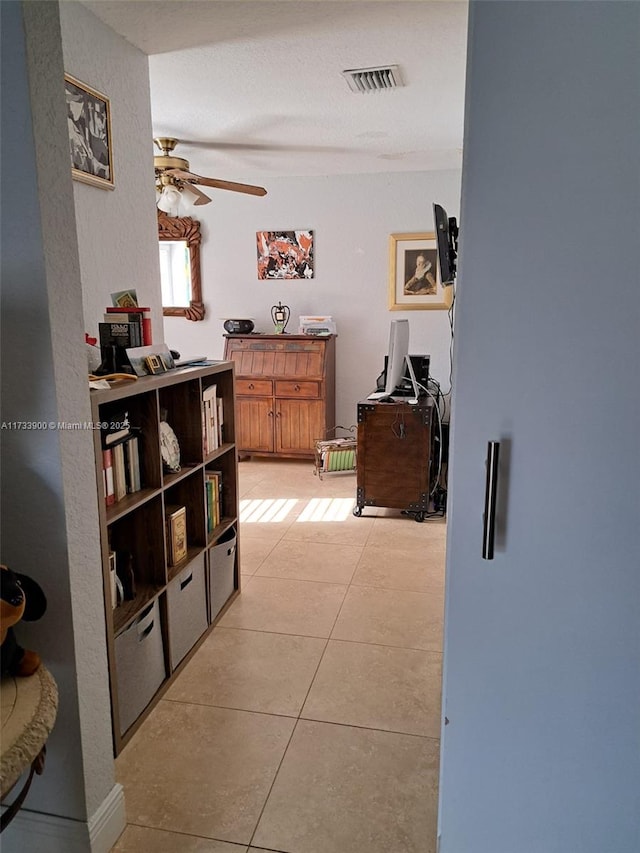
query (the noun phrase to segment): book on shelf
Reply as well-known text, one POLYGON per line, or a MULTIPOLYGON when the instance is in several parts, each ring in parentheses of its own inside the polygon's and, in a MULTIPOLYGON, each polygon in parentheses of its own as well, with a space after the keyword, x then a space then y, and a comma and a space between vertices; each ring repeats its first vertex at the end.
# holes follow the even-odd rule
POLYGON ((217 392, 217 386, 214 384, 205 388, 202 393, 203 413, 203 441, 205 454, 211 453, 219 447, 218 432, 218 415, 217 392))
POLYGON ((105 497, 106 505, 110 506, 119 501, 127 494, 134 493, 142 488, 141 481, 139 443, 137 436, 130 434, 115 444, 103 449, 103 476, 105 487, 105 497))
POLYGON ((222 503, 221 499, 222 491, 222 471, 205 470, 205 483, 207 502, 207 529, 210 534, 220 523, 222 515, 222 503))
POLYGON ((205 480, 206 507, 207 515, 207 531, 209 534, 213 532, 218 522, 218 517, 216 497, 216 485, 213 478, 207 476, 205 480))
POLYGON ((223 433, 224 411, 223 400, 220 395, 217 399, 217 409, 218 425, 217 423, 218 431, 218 441, 219 447, 223 442, 223 433))
POLYGON ((182 561, 187 555, 187 540, 186 507, 177 505, 168 505, 166 508, 166 529, 168 565, 173 566, 182 561))
POLYGON ((124 308, 111 306, 106 308, 106 312, 104 318, 105 322, 113 322, 116 316, 124 322, 135 322, 139 324, 141 329, 142 346, 152 346, 151 312, 149 307, 132 307, 124 308))
POLYGON ((112 461, 115 497, 115 503, 121 500, 127 495, 127 485, 124 450, 124 443, 114 445, 111 450, 112 454, 112 461))
POLYGON ((103 437, 103 443, 108 447, 112 447, 125 441, 131 436, 131 431, 129 427, 125 427, 112 433, 106 433, 103 437))
POLYGON ((210 482, 205 478, 205 500, 207 524, 207 532, 208 534, 212 532, 214 527, 213 522, 213 494, 210 482))
POLYGON ((127 491, 130 493, 138 492, 141 488, 140 460, 139 455, 139 444, 137 436, 133 435, 123 443, 126 461, 127 485, 127 491))
POLYGON ((126 349, 138 347, 142 346, 142 337, 141 326, 139 322, 98 322, 99 340, 101 350, 106 350, 107 347, 114 346, 126 349))
POLYGON ((102 451, 103 478, 105 502, 107 507, 115 504, 115 494, 113 468, 112 451, 109 447, 102 451))
POLYGON ((123 410, 115 413, 107 419, 105 419, 106 427, 101 431, 103 448, 109 447, 124 440, 132 434, 132 429, 129 419, 128 412, 123 410))
POLYGON ((109 554, 109 572, 110 588, 112 609, 115 609, 119 605, 118 596, 118 589, 116 567, 116 552, 110 549, 109 554))

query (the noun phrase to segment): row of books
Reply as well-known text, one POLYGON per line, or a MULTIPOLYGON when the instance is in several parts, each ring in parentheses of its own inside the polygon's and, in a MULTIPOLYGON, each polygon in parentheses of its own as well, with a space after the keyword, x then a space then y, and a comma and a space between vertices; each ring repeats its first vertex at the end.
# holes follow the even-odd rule
POLYGON ((224 413, 222 397, 217 395, 217 387, 214 383, 203 390, 202 397, 202 427, 204 451, 205 455, 212 452, 220 447, 223 442, 223 429, 224 413))
POLYGON ((126 308, 112 307, 107 307, 104 316, 104 322, 99 324, 99 338, 101 347, 113 344, 120 346, 126 349, 136 347, 152 345, 152 335, 150 307, 130 307, 126 308))
POLYGON ((130 434, 127 438, 112 446, 104 447, 103 452, 103 472, 104 492, 106 505, 110 506, 123 499, 128 494, 141 490, 140 455, 138 437, 130 434))
POLYGON ((222 472, 218 471, 205 470, 205 489, 207 520, 207 530, 209 534, 220 524, 221 518, 222 472))

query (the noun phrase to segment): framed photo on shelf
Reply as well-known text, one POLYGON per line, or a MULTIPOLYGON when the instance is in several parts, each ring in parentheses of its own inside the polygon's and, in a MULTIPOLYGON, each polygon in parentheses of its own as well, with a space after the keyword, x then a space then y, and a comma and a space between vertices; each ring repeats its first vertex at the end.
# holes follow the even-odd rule
POLYGON ((155 375, 166 372, 167 369, 165 363, 160 354, 150 354, 145 358, 145 362, 147 369, 150 374, 155 375))
POLYGON ((436 233, 409 233, 391 234, 390 239, 389 306, 389 310, 409 310, 450 309, 453 298, 453 290, 451 286, 443 287, 440 280, 437 257, 436 233))
POLYGON ((106 96, 68 74, 65 74, 65 85, 70 152, 73 179, 107 189, 114 189, 110 102, 106 96))

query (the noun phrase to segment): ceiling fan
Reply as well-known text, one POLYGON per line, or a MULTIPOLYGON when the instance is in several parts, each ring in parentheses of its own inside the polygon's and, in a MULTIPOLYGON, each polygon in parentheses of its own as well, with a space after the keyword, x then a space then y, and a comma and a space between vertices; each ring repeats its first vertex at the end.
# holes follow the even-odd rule
POLYGON ((160 195, 157 206, 165 212, 174 216, 184 189, 196 197, 192 203, 197 206, 210 203, 212 199, 199 189, 198 185, 258 196, 265 196, 267 191, 262 187, 200 176, 190 171, 189 163, 186 159, 174 156, 172 152, 180 140, 167 137, 154 138, 154 142, 163 154, 154 157, 156 188, 160 195))

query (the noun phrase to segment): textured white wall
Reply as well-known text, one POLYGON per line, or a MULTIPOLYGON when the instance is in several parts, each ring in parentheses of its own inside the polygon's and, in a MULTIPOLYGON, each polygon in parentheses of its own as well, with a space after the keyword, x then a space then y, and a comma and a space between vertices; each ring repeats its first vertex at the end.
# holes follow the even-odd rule
MULTIPOLYGON (((87 383, 79 265, 76 245, 57 3, 3 4, 2 138, 3 144, 2 396, 3 420, 40 423, 91 421, 87 383)), ((38 650, 57 681, 60 695, 58 717, 48 744, 46 773, 30 790, 29 809, 68 819, 71 825, 82 826, 114 788, 105 643, 103 593, 92 431, 37 428, 27 431, 3 431, 2 497, 3 561, 40 581, 48 600, 48 610, 38 623, 19 626, 22 644, 38 650)), ((17 821, 2 839, 7 851, 35 849, 15 839, 17 821)))
POLYGON ((115 189, 106 190, 75 181, 73 185, 84 305, 85 331, 97 335, 97 323, 101 321, 112 292, 132 288, 137 289, 139 304, 151 306, 154 342, 161 342, 163 332, 159 274, 159 260, 156 245, 157 227, 153 163, 153 150, 147 57, 104 24, 82 4, 66 0, 60 4, 60 13, 65 71, 106 95, 110 99, 115 189))
POLYGON ((203 291, 207 314, 204 321, 194 323, 181 318, 165 318, 165 337, 169 346, 185 355, 205 354, 213 358, 223 357, 223 317, 254 317, 257 331, 272 331, 270 308, 280 300, 291 308, 289 331, 296 331, 299 314, 331 313, 337 323, 337 422, 345 425, 355 423, 357 401, 367 395, 383 367, 391 319, 408 317, 411 331, 410 348, 413 353, 429 353, 432 357, 432 374, 446 391, 449 385, 450 328, 447 311, 388 311, 389 234, 433 232, 432 203, 437 200, 451 216, 458 216, 461 173, 457 171, 279 179, 266 180, 268 194, 264 199, 212 191, 213 203, 196 209, 194 216, 202 222, 203 241, 201 250, 203 291), (314 229, 316 277, 308 281, 261 281, 257 279, 255 231, 276 229, 314 229))

